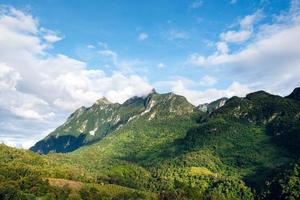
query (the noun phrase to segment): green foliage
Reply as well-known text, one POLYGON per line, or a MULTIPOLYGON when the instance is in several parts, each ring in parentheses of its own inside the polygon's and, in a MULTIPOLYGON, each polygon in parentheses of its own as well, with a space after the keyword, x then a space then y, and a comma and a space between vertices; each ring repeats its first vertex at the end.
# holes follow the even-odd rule
POLYGON ((272 173, 272 177, 267 181, 266 181, 264 190, 262 193, 261 197, 262 199, 273 200, 281 200, 285 199, 294 200, 300 199, 300 165, 299 161, 298 163, 290 164, 279 169, 272 173))
POLYGON ((80 195, 83 200, 92 200, 97 199, 106 200, 110 199, 108 194, 107 193, 98 191, 96 188, 92 187, 90 188, 84 188, 80 191, 80 195))
MULTIPOLYGON (((42 156, 28 151, 11 148, 4 145, 0 145, 0 199, 15 200, 33 200, 37 198, 44 200, 61 199, 59 200, 72 199, 76 200, 87 199, 117 199, 122 197, 130 199, 156 199, 155 194, 140 191, 110 184, 97 184, 96 180, 89 177, 97 177, 97 175, 89 173, 84 169, 80 169, 65 163, 63 164, 55 162, 51 157, 49 160, 48 156, 42 156), (60 185, 54 184, 47 180, 51 177, 58 178, 61 183, 60 185), (71 179, 84 182, 78 182, 78 186, 72 186, 73 182, 66 179, 71 179), (84 184, 84 187, 80 189, 80 185, 84 184), (94 182, 93 184, 89 182, 94 182)), ((127 170, 120 167, 115 169, 116 174, 127 170)), ((131 180, 129 175, 128 179, 124 180, 131 180)), ((133 169, 131 172, 136 173, 133 169)))
MULTIPOLYGON (((51 153, 45 156, 1 146, 0 151, 0 173, 1 197, 9 199, 12 194, 21 198, 39 197, 43 199, 174 199, 182 200, 193 199, 299 199, 299 164, 289 165, 287 163, 296 163, 300 154, 300 102, 294 99, 275 96, 262 91, 248 95, 244 98, 233 97, 228 100, 225 105, 219 108, 223 100, 213 102, 206 114, 186 101, 184 97, 170 93, 162 94, 153 93, 146 97, 138 97, 130 99, 123 104, 111 104, 103 99, 89 108, 81 108, 71 115, 67 122, 50 135, 62 139, 65 135, 67 140, 60 140, 59 146, 52 145, 51 149, 56 151, 70 142, 74 145, 68 136, 77 137, 84 134, 83 144, 79 143, 80 148, 70 153, 64 154, 51 153), (62 183, 54 185, 50 178, 59 179, 62 183), (70 180, 75 180, 78 184, 75 188, 70 180), (89 133, 98 126, 94 136, 89 133)), ((42 145, 47 145, 50 140, 48 136, 42 145)))
POLYGON ((250 189, 246 186, 245 185, 243 182, 231 180, 222 180, 213 184, 212 188, 209 190, 211 190, 208 194, 209 199, 224 200, 230 199, 235 200, 243 199, 244 200, 250 200, 254 199, 254 196, 250 189))

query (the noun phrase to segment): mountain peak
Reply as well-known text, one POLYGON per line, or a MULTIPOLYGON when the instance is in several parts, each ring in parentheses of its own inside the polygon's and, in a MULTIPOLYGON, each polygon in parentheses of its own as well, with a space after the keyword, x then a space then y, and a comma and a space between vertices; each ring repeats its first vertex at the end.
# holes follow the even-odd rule
POLYGON ((156 88, 152 88, 152 89, 149 94, 157 94, 156 90, 154 89, 156 88))
POLYGON ((295 88, 291 94, 286 97, 292 99, 296 100, 300 100, 300 87, 296 88, 295 88))
POLYGON ((253 92, 246 95, 246 98, 249 99, 256 99, 263 98, 271 96, 271 94, 262 90, 254 92, 253 92))
POLYGON ((96 103, 96 104, 101 105, 106 105, 113 104, 111 102, 104 97, 103 97, 99 99, 98 99, 96 103))
POLYGON ((221 98, 216 100, 210 103, 206 103, 198 105, 198 109, 202 110, 201 111, 210 113, 215 110, 225 105, 225 104, 228 99, 229 98, 223 97, 221 98))

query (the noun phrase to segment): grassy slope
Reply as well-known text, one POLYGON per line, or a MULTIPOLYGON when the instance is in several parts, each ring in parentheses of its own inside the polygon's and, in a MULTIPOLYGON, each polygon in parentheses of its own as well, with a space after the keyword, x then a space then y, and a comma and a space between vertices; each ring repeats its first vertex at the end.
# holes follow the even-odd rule
POLYGON ((142 197, 142 199, 157 199, 157 195, 155 193, 145 192, 112 184, 97 184, 95 179, 96 175, 78 166, 70 165, 57 162, 48 156, 39 155, 30 151, 17 149, 5 146, 6 145, 0 145, 0 199, 35 199, 35 197, 39 197, 42 199, 67 199, 71 198, 78 199, 101 199, 104 195, 108 199, 118 198, 123 196, 134 199, 137 197, 142 197))

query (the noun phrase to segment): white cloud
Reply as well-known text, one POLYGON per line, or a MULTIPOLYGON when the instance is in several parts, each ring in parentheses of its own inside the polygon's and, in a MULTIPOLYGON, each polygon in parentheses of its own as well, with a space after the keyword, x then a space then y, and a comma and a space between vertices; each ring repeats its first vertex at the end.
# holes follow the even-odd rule
MULTIPOLYGON (((24 124, 20 125, 21 124, 16 124, 15 120, 14 122, 0 122, 0 126, 5 128, 0 131, 2 131, 0 135, 0 143, 3 143, 9 146, 13 146, 19 148, 23 148, 27 149, 34 145, 36 141, 40 140, 44 137, 50 132, 54 130, 55 129, 45 129, 42 133, 30 128, 24 130, 24 129, 25 128, 20 126, 25 126, 24 124), (32 133, 24 139, 24 135, 25 135, 25 137, 28 132, 32 133)), ((30 124, 27 124, 27 128, 28 126, 30 127, 30 124)))
POLYGON ((220 52, 222 54, 227 54, 229 50, 227 43, 223 42, 218 42, 217 44, 217 48, 218 52, 220 52))
POLYGON ((193 81, 185 79, 176 79, 178 80, 165 81, 157 82, 156 85, 159 88, 165 88, 163 87, 171 88, 171 91, 177 94, 182 95, 186 97, 188 101, 197 106, 197 105, 205 103, 208 103, 220 98, 225 97, 239 96, 242 97, 251 92, 251 90, 248 86, 240 84, 240 83, 235 81, 225 89, 221 89, 209 88, 205 90, 197 90, 189 89, 189 85, 192 83, 193 85, 193 81))
POLYGON ((117 62, 118 54, 115 52, 111 50, 107 49, 103 50, 101 50, 98 52, 101 56, 110 57, 115 65, 117 62))
MULTIPOLYGON (((35 120, 45 120, 50 118, 54 116, 55 114, 52 112, 44 114, 46 115, 42 115, 37 111, 35 110, 37 105, 38 102, 39 104, 39 101, 35 102, 33 102, 28 104, 24 104, 24 103, 20 106, 13 106, 9 109, 17 116, 23 118, 35 120)), ((44 105, 47 106, 47 105, 48 104, 44 105)))
POLYGON ((139 41, 143 41, 147 39, 149 37, 147 33, 143 32, 139 34, 138 39, 139 41))
POLYGON ((51 110, 48 103, 45 101, 35 96, 35 95, 23 93, 18 91, 19 90, 13 90, 9 91, 1 91, 0 94, 0 109, 8 111, 11 114, 17 117, 25 119, 29 119, 33 120, 40 121, 46 120, 54 116, 54 114, 51 110))
POLYGON ((220 37, 223 41, 230 42, 242 42, 250 38, 250 37, 252 33, 252 31, 250 30, 243 30, 241 31, 230 31, 223 33, 221 33, 220 37))
POLYGON ((61 40, 62 38, 56 35, 52 34, 46 34, 44 37, 45 40, 51 43, 53 43, 61 40))
MULTIPOLYGON (((239 79, 245 83, 249 83, 253 89, 264 89, 270 92, 274 92, 285 95, 289 93, 294 88, 300 85, 300 46, 295 43, 296 41, 300 41, 300 15, 295 15, 294 10, 292 15, 288 14, 280 19, 285 19, 285 21, 276 22, 272 24, 264 24, 259 27, 258 32, 250 43, 245 47, 236 52, 230 54, 225 51, 221 53, 217 52, 208 56, 199 55, 197 53, 190 55, 189 60, 190 63, 206 66, 214 66, 229 73, 232 78, 239 79)), ((253 23, 252 19, 247 18, 243 23, 243 27, 253 23)))
POLYGON ((193 2, 191 6, 194 10, 195 9, 201 7, 203 5, 203 1, 201 0, 197 0, 193 2))
POLYGON ((0 91, 12 90, 16 90, 16 87, 17 83, 21 78, 20 74, 17 72, 12 68, 8 66, 4 63, 0 63, 0 91))
POLYGON ((3 26, 12 31, 29 33, 36 34, 38 31, 38 21, 31 16, 21 11, 14 8, 5 6, 1 6, 0 8, 1 26, 3 26))
MULTIPOLYGON (((41 131, 51 128, 57 127, 70 112, 82 105, 88 106, 95 102, 99 97, 106 96, 110 100, 114 102, 123 102, 128 98, 135 95, 142 95, 147 93, 153 88, 145 78, 132 74, 125 74, 116 71, 113 75, 106 75, 103 70, 97 69, 93 70, 89 69, 86 63, 61 54, 53 54, 48 51, 52 44, 62 38, 52 31, 41 27, 36 19, 29 14, 19 10, 9 7, 1 7, 0 12, 0 116, 1 122, 17 124, 23 130, 22 135, 18 135, 18 138, 10 134, 12 130, 6 130, 5 127, 0 127, 0 140, 9 142, 11 144, 20 144, 20 141, 29 142, 30 138, 41 139, 41 131), (31 131, 28 127, 34 127, 31 131)), ((118 60, 118 54, 108 49, 102 49, 98 55, 109 57, 118 64, 128 67, 129 64, 118 60)))
POLYGON ((223 61, 227 59, 230 49, 229 45, 232 43, 242 44, 244 42, 250 39, 253 33, 253 26, 255 22, 259 21, 262 17, 262 12, 259 10, 252 14, 253 15, 248 15, 243 18, 239 21, 239 30, 235 31, 230 30, 230 31, 220 33, 220 41, 216 42, 215 44, 216 48, 216 52, 211 55, 206 57, 197 53, 194 53, 189 56, 188 62, 192 64, 201 65, 221 64, 223 61))
POLYGON ((252 28, 253 24, 257 22, 263 18, 263 14, 261 10, 259 10, 257 11, 251 15, 248 15, 243 18, 240 22, 240 25, 242 29, 247 29, 252 28))
POLYGON ((33 95, 23 93, 18 91, 16 87, 17 87, 18 83, 22 78, 20 74, 16 70, 9 66, 1 62, 0 67, 0 109, 7 110, 16 116, 27 119, 42 120, 48 119, 55 114, 52 112, 47 113, 47 109, 48 105, 46 102, 41 99, 37 98, 33 95))
POLYGON ((106 47, 107 48, 101 50, 95 49, 93 50, 97 53, 95 54, 97 57, 101 56, 101 60, 107 62, 103 62, 107 65, 106 66, 110 67, 116 71, 120 72, 124 74, 133 74, 138 72, 140 73, 144 73, 148 70, 144 67, 145 63, 145 62, 138 59, 123 59, 118 56, 118 53, 108 48, 107 44, 106 47))
POLYGON ((200 84, 202 86, 206 86, 206 87, 215 85, 218 81, 217 80, 215 77, 207 75, 206 75, 201 79, 200 84))
POLYGON ((63 37, 59 36, 56 32, 43 28, 41 28, 41 32, 43 33, 43 37, 46 41, 50 43, 54 43, 59 41, 63 39, 63 37))
POLYGON ((263 16, 262 12, 259 10, 257 11, 251 15, 248 15, 241 19, 239 23, 240 27, 240 29, 236 31, 230 31, 224 32, 220 34, 220 39, 225 42, 229 42, 234 43, 242 42, 248 40, 251 36, 253 32, 253 27, 254 23, 258 22, 263 16))

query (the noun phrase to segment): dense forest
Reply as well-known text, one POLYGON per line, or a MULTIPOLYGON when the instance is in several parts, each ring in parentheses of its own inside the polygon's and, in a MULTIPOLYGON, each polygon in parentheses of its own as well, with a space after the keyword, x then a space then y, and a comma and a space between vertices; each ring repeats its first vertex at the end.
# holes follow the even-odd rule
POLYGON ((113 104, 102 98, 90 108, 80 108, 71 115, 66 122, 29 150, 22 150, 0 145, 0 199, 161 199, 165 200, 212 199, 253 199, 268 200, 285 199, 296 200, 300 198, 300 88, 296 88, 288 97, 282 97, 260 91, 249 94, 245 98, 234 97, 217 101, 196 107, 189 103, 184 97, 171 93, 159 94, 154 91, 146 97, 134 97, 122 104, 113 104))

